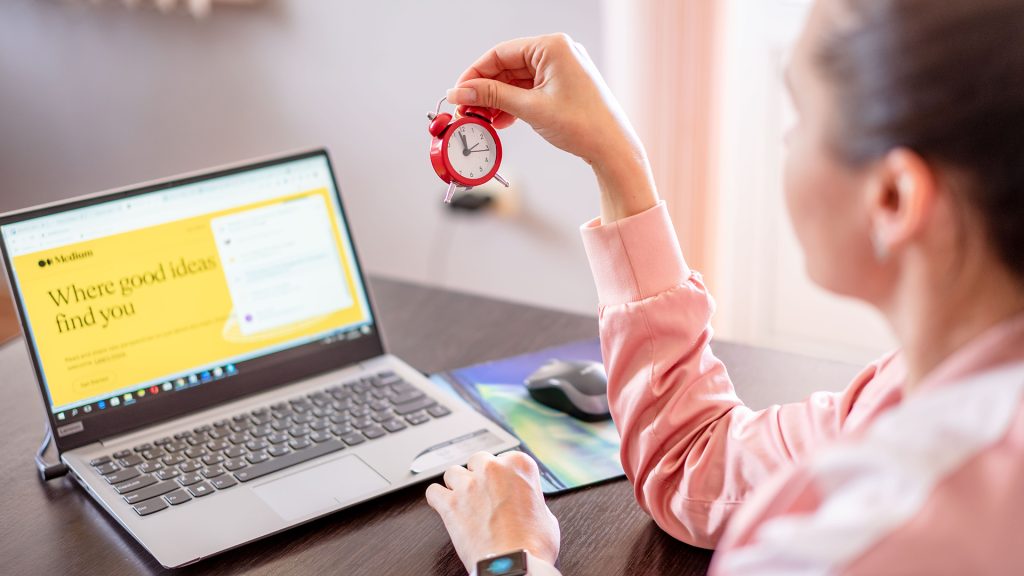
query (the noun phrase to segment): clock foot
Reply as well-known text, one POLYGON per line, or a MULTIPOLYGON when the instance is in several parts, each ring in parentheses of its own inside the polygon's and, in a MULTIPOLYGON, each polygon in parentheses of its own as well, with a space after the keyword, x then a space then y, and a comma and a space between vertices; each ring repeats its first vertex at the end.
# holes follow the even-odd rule
POLYGON ((449 185, 444 201, 446 204, 450 204, 451 202, 457 187, 457 183, 453 181, 449 185))
POLYGON ((496 180, 506 187, 510 187, 510 182, 500 175, 501 174, 496 173, 494 177, 495 181, 496 180))

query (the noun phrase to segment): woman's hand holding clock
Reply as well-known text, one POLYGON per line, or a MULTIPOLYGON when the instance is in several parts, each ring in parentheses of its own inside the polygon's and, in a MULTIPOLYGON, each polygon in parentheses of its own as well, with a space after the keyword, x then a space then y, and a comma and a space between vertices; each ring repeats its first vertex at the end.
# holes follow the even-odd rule
POLYGON ((465 106, 477 106, 501 110, 492 123, 498 128, 508 127, 518 118, 528 123, 543 137, 557 147, 582 158, 593 167, 602 191, 602 221, 608 223, 646 210, 659 201, 644 148, 631 125, 583 47, 563 34, 545 36, 517 39, 499 44, 486 53, 464 72, 453 89, 448 91, 447 99, 465 113, 465 106))

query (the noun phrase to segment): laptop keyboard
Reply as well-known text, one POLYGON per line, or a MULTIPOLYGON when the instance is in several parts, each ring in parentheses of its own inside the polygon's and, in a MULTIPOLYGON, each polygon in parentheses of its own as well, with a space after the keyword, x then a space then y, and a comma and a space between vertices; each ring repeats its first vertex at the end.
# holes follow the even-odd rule
POLYGON ((91 464, 141 517, 200 498, 334 452, 404 430, 450 414, 450 410, 392 372, 386 371, 243 413, 92 460, 91 464))

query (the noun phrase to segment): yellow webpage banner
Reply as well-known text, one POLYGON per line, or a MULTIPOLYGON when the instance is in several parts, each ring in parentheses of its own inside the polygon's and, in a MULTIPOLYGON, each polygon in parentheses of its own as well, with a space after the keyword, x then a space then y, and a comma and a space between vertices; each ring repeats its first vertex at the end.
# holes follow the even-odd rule
POLYGON ((15 257, 13 261, 54 406, 58 407, 248 353, 365 320, 363 304, 327 189, 315 190, 15 257))

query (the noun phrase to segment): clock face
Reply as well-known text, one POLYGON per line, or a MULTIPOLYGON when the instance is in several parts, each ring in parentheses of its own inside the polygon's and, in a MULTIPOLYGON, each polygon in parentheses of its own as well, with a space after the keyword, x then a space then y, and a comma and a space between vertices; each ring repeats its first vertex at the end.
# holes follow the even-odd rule
POLYGON ((447 153, 448 159, 454 171, 464 179, 474 180, 482 178, 490 173, 494 168, 497 156, 495 141, 491 134, 484 126, 474 123, 466 123, 457 127, 450 135, 448 139, 447 153))

